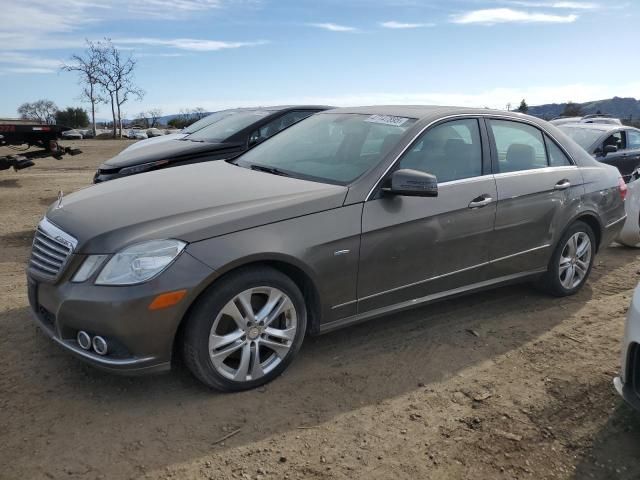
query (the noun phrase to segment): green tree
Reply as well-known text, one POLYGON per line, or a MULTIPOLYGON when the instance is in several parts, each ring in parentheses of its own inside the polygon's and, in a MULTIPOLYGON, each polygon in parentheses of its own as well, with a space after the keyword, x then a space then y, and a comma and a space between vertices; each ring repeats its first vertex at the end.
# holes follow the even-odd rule
POLYGON ((581 105, 573 102, 569 101, 565 106, 564 110, 561 115, 561 116, 568 117, 576 117, 583 116, 583 113, 581 105))
POLYGON ((77 107, 67 107, 66 109, 57 111, 55 116, 56 120, 56 124, 73 128, 83 128, 90 124, 88 114, 84 109, 77 107))
POLYGON ((529 108, 527 103, 526 102, 523 98, 517 110, 518 112, 526 114, 527 113, 528 113, 529 108))

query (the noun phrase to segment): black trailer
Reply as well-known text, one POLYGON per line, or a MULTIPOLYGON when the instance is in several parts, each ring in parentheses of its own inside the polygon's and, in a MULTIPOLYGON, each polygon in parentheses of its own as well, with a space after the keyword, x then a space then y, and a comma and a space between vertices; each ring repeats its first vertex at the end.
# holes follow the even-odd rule
POLYGON ((82 152, 78 149, 64 148, 59 145, 58 140, 63 132, 71 128, 55 125, 42 124, 34 121, 9 119, 5 120, 0 119, 0 146, 5 146, 15 151, 16 154, 0 155, 0 170, 5 170, 12 167, 17 171, 34 165, 33 159, 49 157, 60 159, 66 154, 75 155, 82 152))

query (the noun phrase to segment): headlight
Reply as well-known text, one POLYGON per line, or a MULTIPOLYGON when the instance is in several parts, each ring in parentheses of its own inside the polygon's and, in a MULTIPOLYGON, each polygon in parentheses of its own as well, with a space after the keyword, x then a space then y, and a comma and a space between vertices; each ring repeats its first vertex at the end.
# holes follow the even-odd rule
POLYGON ((162 165, 168 164, 170 162, 167 160, 162 160, 160 161, 152 162, 136 165, 129 167, 122 168, 118 173, 125 175, 130 175, 140 173, 162 165))
POLYGON ((142 283, 156 276, 168 267, 182 251, 187 244, 178 240, 155 240, 138 244, 128 247, 114 255, 104 267, 98 276, 95 283, 102 285, 128 285, 142 283))
POLYGON ((72 282, 83 282, 90 278, 93 275, 103 262, 107 255, 89 255, 85 260, 72 279, 72 282))

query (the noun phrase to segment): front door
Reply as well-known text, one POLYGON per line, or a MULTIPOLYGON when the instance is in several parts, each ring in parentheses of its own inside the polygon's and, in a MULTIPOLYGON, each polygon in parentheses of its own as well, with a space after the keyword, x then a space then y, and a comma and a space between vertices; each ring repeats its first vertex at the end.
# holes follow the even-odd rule
POLYGON ((558 145, 538 128, 521 122, 491 119, 487 120, 489 135, 492 141, 493 163, 498 195, 494 237, 491 243, 491 275, 497 278, 546 268, 551 253, 553 240, 567 225, 568 219, 564 215, 577 209, 577 205, 568 206, 579 203, 584 190, 582 176, 577 166, 573 165, 558 145))
POLYGON ((398 196, 379 193, 364 204, 362 222, 362 236, 358 282, 358 312, 363 313, 378 308, 428 296, 485 280, 489 251, 489 245, 494 223, 497 193, 494 179, 487 167, 483 167, 483 150, 488 160, 488 150, 484 149, 479 120, 474 117, 439 124, 425 132, 400 159, 396 168, 408 168, 435 174, 438 179, 438 196, 433 198, 398 196))

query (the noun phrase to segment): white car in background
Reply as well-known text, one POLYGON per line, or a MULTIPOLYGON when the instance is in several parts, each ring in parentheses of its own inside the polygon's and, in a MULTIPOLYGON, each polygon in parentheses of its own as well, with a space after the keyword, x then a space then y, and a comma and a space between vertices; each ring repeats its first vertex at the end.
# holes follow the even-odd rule
POLYGON ((621 231, 616 240, 620 244, 630 247, 640 248, 640 171, 636 170, 632 173, 627 186, 627 192, 625 200, 625 210, 627 218, 621 231))
POLYGON ((640 412, 640 285, 635 290, 631 304, 627 316, 624 341, 622 351, 622 366, 620 375, 614 379, 614 386, 627 403, 640 412))
POLYGON ((127 147, 124 151, 129 151, 141 148, 151 144, 156 144, 173 140, 181 139, 206 127, 229 115, 231 111, 221 111, 209 115, 197 121, 191 125, 175 133, 169 133, 165 135, 151 138, 138 142, 127 147))

